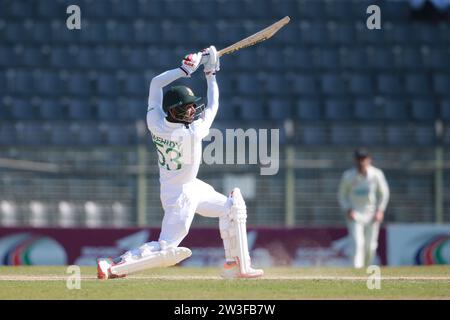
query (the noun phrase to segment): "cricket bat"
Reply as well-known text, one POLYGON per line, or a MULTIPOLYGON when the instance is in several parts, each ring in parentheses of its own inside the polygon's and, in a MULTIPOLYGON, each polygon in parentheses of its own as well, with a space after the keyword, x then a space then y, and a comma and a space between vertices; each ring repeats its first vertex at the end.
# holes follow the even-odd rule
POLYGON ((229 54, 241 49, 254 45, 258 43, 266 40, 270 38, 284 26, 290 21, 290 17, 286 15, 286 17, 260 31, 227 47, 218 51, 218 56, 220 57, 226 54, 229 54))

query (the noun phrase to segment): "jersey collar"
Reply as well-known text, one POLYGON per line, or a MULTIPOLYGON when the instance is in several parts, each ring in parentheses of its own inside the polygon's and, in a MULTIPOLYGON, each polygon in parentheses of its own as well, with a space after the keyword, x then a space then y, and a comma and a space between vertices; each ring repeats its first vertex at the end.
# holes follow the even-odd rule
POLYGON ((186 125, 182 124, 184 123, 180 123, 172 122, 168 121, 165 117, 164 119, 165 125, 169 127, 176 128, 180 128, 186 125))

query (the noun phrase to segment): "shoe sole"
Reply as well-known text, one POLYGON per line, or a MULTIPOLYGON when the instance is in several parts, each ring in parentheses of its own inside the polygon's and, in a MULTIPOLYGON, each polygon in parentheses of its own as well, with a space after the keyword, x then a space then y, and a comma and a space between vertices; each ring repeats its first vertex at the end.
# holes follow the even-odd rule
POLYGON ((97 278, 100 280, 107 280, 108 278, 107 274, 104 273, 101 268, 99 263, 97 263, 97 278))

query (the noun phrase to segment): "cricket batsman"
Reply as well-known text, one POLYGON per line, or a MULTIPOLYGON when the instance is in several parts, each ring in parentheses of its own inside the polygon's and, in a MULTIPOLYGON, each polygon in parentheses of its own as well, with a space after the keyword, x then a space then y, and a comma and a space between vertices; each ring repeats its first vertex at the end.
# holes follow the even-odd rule
POLYGON ((349 234, 353 243, 353 264, 355 268, 360 268, 369 266, 374 258, 378 244, 378 238, 380 225, 384 218, 384 212, 387 206, 389 199, 389 188, 383 172, 379 169, 371 165, 371 157, 369 153, 366 149, 361 148, 356 150, 354 154, 355 167, 344 172, 339 185, 338 197, 341 208, 347 215, 347 223, 349 234))
POLYGON ((199 168, 202 155, 202 141, 208 134, 219 107, 219 90, 215 75, 220 69, 220 60, 215 47, 211 47, 185 56, 179 68, 169 70, 153 78, 150 85, 148 102, 147 123, 158 154, 160 181, 160 196, 164 212, 160 235, 158 241, 152 241, 125 253, 116 259, 98 259, 98 279, 122 278, 128 274, 156 267, 166 267, 174 265, 191 256, 191 249, 178 246, 188 233, 196 212, 203 216, 219 218, 219 228, 224 247, 226 260, 221 276, 227 278, 255 278, 263 275, 263 270, 252 268, 248 247, 246 225, 247 212, 245 203, 239 188, 234 188, 228 197, 215 191, 213 187, 196 178, 199 168), (207 105, 201 102, 202 98, 196 96, 192 90, 185 86, 173 86, 163 94, 163 89, 174 81, 183 77, 190 77, 198 69, 202 64, 207 84, 207 105))

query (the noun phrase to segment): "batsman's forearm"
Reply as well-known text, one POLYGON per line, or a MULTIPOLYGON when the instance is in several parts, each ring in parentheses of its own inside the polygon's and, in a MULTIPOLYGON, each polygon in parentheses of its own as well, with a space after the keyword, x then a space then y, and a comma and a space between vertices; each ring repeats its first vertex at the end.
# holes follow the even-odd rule
POLYGON ((205 110, 204 123, 209 128, 212 124, 217 113, 219 105, 219 92, 218 85, 216 80, 216 76, 211 74, 212 75, 206 75, 208 91, 207 96, 208 104, 205 110))
POLYGON ((218 106, 219 102, 219 90, 217 82, 216 77, 215 75, 208 75, 206 76, 207 82, 207 90, 208 108, 211 107, 218 106))
POLYGON ((153 78, 150 85, 148 105, 151 106, 161 105, 163 96, 163 88, 174 81, 180 78, 185 76, 185 73, 179 68, 166 71, 153 78))
POLYGON ((154 77, 151 82, 151 86, 155 86, 155 88, 160 89, 161 89, 169 84, 174 81, 184 76, 185 75, 183 71, 179 68, 169 70, 162 73, 157 76, 154 77))

